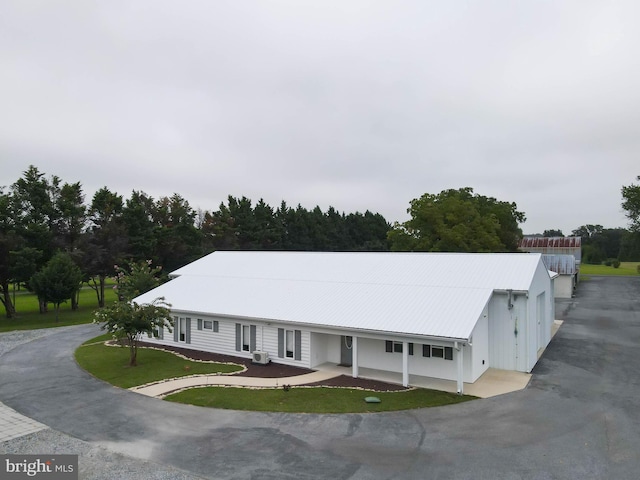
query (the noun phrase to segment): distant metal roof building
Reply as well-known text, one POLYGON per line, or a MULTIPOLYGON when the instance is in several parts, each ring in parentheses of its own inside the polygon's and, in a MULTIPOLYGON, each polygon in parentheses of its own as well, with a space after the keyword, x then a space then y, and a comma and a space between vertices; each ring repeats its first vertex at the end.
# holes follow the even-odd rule
POLYGON ((573 255, 579 264, 581 260, 581 237, 543 237, 525 236, 519 243, 519 250, 526 252, 532 252, 546 254, 566 254, 573 255))
POLYGON ((240 319, 252 318, 367 331, 381 331, 459 339, 468 339, 482 312, 495 290, 528 291, 541 261, 541 254, 377 253, 277 252, 261 252, 217 251, 173 272, 174 279, 135 299, 139 303, 147 303, 162 295, 174 310, 204 313, 240 319))
POLYGON ((576 258, 572 255, 563 255, 543 254, 542 259, 545 265, 549 270, 562 275, 575 275, 578 271, 576 264, 576 258))

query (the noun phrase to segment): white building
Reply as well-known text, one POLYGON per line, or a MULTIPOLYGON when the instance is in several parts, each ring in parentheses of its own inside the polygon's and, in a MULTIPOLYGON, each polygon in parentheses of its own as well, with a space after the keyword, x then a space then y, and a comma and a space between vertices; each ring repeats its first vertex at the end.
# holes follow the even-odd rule
POLYGON ((163 296, 171 305, 176 324, 173 333, 162 331, 152 342, 255 359, 268 355, 272 362, 315 368, 327 362, 351 366, 353 376, 358 377, 360 368, 401 373, 404 385, 410 385, 412 376, 431 377, 456 381, 460 393, 464 382, 474 383, 489 367, 526 372, 532 371, 540 352, 549 343, 554 316, 553 282, 539 254, 384 253, 256 252, 219 251, 206 256, 172 273, 172 280, 135 299, 136 303, 146 303, 163 296))
POLYGON ((574 255, 561 255, 543 254, 542 259, 547 269, 558 274, 554 281, 554 294, 555 298, 572 298, 578 281, 578 269, 574 255))

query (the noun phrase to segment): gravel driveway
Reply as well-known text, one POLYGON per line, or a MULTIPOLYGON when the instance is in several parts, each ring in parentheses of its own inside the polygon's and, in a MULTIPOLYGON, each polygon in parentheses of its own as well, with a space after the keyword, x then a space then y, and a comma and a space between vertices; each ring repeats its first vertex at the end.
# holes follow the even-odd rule
POLYGON ((637 478, 640 470, 640 348, 640 278, 594 277, 580 284, 577 298, 556 302, 556 316, 565 322, 538 364, 528 388, 507 395, 445 407, 379 414, 326 415, 238 412, 174 404, 114 388, 85 374, 73 361, 72 352, 81 341, 101 332, 89 325, 56 330, 23 342, 0 357, 0 401, 52 428, 0 444, 0 451, 28 453, 80 453, 81 478, 228 478, 377 479, 381 478, 548 479, 637 478))

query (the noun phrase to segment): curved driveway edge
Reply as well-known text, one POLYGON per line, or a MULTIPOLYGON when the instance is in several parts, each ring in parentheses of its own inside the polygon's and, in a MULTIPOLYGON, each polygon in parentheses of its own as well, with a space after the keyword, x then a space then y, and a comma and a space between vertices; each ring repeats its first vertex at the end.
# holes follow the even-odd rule
POLYGON ((186 471, 205 478, 359 478, 467 478, 472 479, 521 478, 636 478, 640 467, 640 374, 640 348, 640 278, 619 278, 608 277, 581 283, 576 299, 557 302, 556 316, 565 322, 539 362, 529 385, 524 391, 445 407, 378 414, 325 415, 241 412, 204 408, 167 402, 115 388, 88 375, 75 364, 72 351, 83 341, 100 332, 92 325, 62 330, 7 352, 0 357, 0 400, 15 410, 64 433, 112 451, 186 471))

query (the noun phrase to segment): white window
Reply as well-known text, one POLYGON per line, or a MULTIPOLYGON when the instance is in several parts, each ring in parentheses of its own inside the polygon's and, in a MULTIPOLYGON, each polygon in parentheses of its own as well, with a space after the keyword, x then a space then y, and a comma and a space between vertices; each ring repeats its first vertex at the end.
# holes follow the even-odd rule
POLYGON ((245 351, 249 351, 250 349, 250 326, 248 325, 243 325, 242 328, 242 350, 245 351))
POLYGON ((286 330, 285 335, 285 351, 286 357, 290 358, 294 358, 294 351, 295 347, 294 336, 294 331, 290 330, 286 330))
POLYGON ((179 341, 181 342, 185 342, 186 340, 186 323, 187 319, 183 318, 180 318, 179 325, 179 341))
MULTIPOLYGON (((385 343, 385 351, 388 353, 403 353, 403 342, 399 342, 387 340, 385 343)), ((413 356, 413 343, 409 342, 408 345, 408 354, 413 356)))
POLYGON ((438 358, 444 358, 444 347, 438 346, 432 346, 431 349, 431 357, 438 358))
POLYGON ((426 343, 423 347, 423 356, 426 357, 439 358, 447 360, 453 360, 453 347, 447 347, 431 345, 426 345, 426 343))
POLYGON ((206 330, 213 330, 213 321, 209 320, 204 320, 203 323, 203 328, 206 330))

